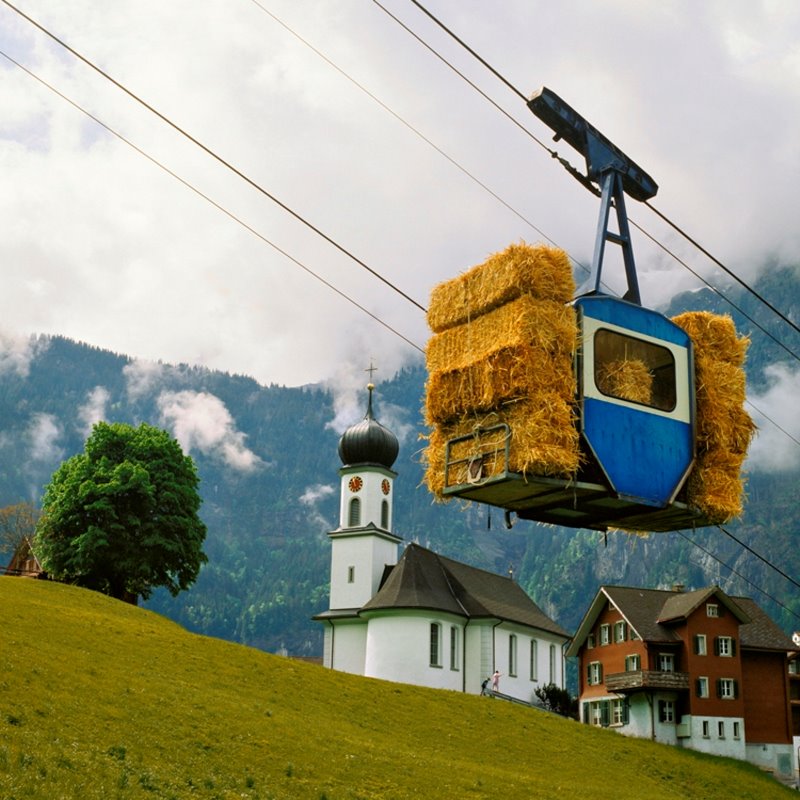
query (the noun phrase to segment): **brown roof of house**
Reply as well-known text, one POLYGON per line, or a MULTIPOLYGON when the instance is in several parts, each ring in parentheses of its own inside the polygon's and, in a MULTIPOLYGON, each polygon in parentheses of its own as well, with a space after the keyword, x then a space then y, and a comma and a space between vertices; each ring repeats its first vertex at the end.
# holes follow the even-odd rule
POLYGON ((362 607, 361 612, 391 609, 425 609, 445 612, 468 618, 493 618, 537 628, 568 639, 569 634, 546 615, 512 579, 483 570, 446 558, 416 544, 411 543, 405 550, 397 565, 392 568, 376 595, 362 607))
POLYGON ((735 601, 743 608, 750 618, 750 622, 740 627, 740 643, 742 647, 754 649, 797 651, 798 647, 792 640, 752 599, 745 597, 736 597, 735 601))
POLYGON ((791 640, 752 599, 743 597, 731 597, 717 586, 686 592, 614 586, 602 586, 598 592, 583 620, 567 654, 572 656, 576 654, 605 604, 606 599, 610 600, 640 637, 647 642, 663 644, 676 643, 681 640, 673 624, 685 619, 702 604, 713 597, 740 621, 740 645, 746 648, 772 650, 789 650, 796 649, 791 640))

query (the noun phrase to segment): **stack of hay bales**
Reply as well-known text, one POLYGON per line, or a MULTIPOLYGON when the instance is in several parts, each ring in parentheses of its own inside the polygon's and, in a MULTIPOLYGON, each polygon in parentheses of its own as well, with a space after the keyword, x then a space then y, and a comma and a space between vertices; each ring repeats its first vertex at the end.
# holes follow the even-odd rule
POLYGON ((709 312, 687 312, 672 318, 674 322, 689 334, 694 345, 696 392, 696 461, 688 482, 687 502, 702 511, 711 523, 717 524, 728 521, 742 513, 743 482, 741 468, 756 427, 743 406, 745 401, 745 375, 743 367, 749 339, 737 335, 732 319, 726 315, 716 315, 709 312))
POLYGON ((447 441, 462 436, 471 436, 452 450, 449 459, 462 461, 448 473, 448 485, 462 484, 476 477, 467 473, 470 458, 481 462, 480 478, 501 474, 506 467, 512 472, 569 477, 575 474, 579 461, 578 438, 573 409, 575 386, 572 364, 577 335, 574 309, 567 305, 575 291, 570 264, 564 251, 521 243, 511 246, 457 278, 433 288, 427 322, 434 333, 427 347, 426 421, 432 429, 425 455, 427 486, 440 499, 445 487, 445 453, 447 441), (509 437, 501 430, 489 435, 478 431, 501 423, 509 425, 509 437), (506 443, 509 449, 507 466, 505 456, 506 443))

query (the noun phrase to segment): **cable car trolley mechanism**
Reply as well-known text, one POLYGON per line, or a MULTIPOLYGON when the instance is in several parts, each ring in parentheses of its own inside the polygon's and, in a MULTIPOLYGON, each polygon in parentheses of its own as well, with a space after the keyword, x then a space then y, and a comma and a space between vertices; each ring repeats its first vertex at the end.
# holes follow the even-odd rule
MULTIPOLYGON (((507 419, 475 415, 477 422, 461 435, 449 436, 443 446, 439 494, 443 499, 458 497, 501 508, 522 518, 558 525, 602 530, 667 531, 719 523, 687 499, 687 486, 696 458, 695 370, 692 338, 683 328, 661 314, 641 306, 625 204, 625 194, 642 202, 654 196, 658 187, 651 177, 553 92, 543 87, 528 100, 530 111, 586 158, 586 176, 576 175, 583 182, 600 186, 600 210, 590 277, 567 305, 577 330, 574 353, 569 353, 573 398, 568 401, 577 453, 574 470, 563 471, 515 467, 512 453, 517 433, 507 419), (620 245, 628 288, 622 299, 602 291, 601 280, 606 244, 620 245), (616 217, 616 232, 609 225, 612 209, 616 217)), ((542 403, 528 406, 537 414, 542 403)))

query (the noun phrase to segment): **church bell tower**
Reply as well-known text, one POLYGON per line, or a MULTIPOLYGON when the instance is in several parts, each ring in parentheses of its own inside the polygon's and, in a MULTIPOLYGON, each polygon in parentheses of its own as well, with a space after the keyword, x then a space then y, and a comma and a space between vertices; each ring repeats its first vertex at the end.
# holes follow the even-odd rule
POLYGON ((346 430, 340 438, 338 451, 342 464, 340 470, 340 506, 339 527, 328 534, 332 542, 330 596, 330 610, 355 610, 364 605, 378 590, 385 566, 397 564, 399 537, 393 533, 393 492, 396 473, 391 469, 400 450, 396 436, 376 420, 373 411, 373 397, 374 385, 369 383, 367 411, 364 419, 346 430))

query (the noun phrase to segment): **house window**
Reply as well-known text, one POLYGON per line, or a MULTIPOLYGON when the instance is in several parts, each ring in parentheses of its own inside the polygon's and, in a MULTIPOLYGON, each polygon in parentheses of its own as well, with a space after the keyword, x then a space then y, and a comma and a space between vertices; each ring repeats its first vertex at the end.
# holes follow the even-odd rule
POLYGON ((633 654, 626 657, 625 662, 625 672, 633 672, 641 670, 641 659, 639 654, 633 654))
POLYGON ((360 499, 356 497, 351 499, 349 504, 348 525, 350 527, 356 527, 360 525, 361 521, 361 503, 360 499))
POLYGON ((723 720, 719 720, 718 723, 718 738, 723 739, 725 738, 725 724, 723 720))
POLYGON ((696 692, 698 697, 703 698, 709 698, 709 681, 708 677, 703 676, 697 678, 696 685, 696 692))
POLYGON ((459 670, 459 632, 457 626, 450 626, 450 670, 459 670))
POLYGON ((509 672, 509 676, 516 676, 517 672, 517 639, 516 635, 512 634, 509 637, 509 652, 508 656, 509 672))
POLYGON ((441 667, 441 625, 438 623, 430 623, 430 666, 435 667, 441 667))
POLYGON ((617 643, 624 642, 626 638, 626 625, 625 621, 621 620, 614 624, 614 642, 617 643))
POLYGON ((674 672, 674 654, 670 653, 659 653, 658 660, 659 670, 665 672, 674 672))
POLYGON ((703 738, 710 738, 710 728, 708 720, 702 720, 702 734, 703 738))
POLYGON ((556 646, 551 643, 549 650, 549 661, 550 675, 549 679, 550 683, 556 683, 556 646))
POLYGON ((610 700, 602 700, 600 701, 594 701, 585 705, 584 710, 584 721, 588 724, 605 727, 609 725, 610 719, 610 700))
POLYGON ((671 700, 659 700, 659 721, 665 723, 675 723, 675 703, 671 700))
POLYGON ((389 505, 387 501, 383 499, 381 506, 381 526, 384 530, 388 530, 389 526, 389 505))
POLYGON ((589 633, 587 637, 587 649, 591 649, 595 647, 595 637, 594 633, 589 633))
POLYGON ((608 645, 610 642, 610 624, 602 624, 600 627, 600 645, 608 645))
POLYGON ((734 721, 733 724, 733 736, 736 740, 740 738, 740 722, 738 721, 734 721))
POLYGON ((530 681, 538 681, 538 643, 536 639, 530 641, 530 681))
POLYGON ((635 630, 631 627, 629 629, 629 640, 634 641, 634 640, 638 640, 641 638, 635 630))
POLYGON ((733 657, 735 654, 735 640, 729 636, 720 636, 715 638, 715 651, 717 655, 725 657, 733 657))
POLYGON ((587 667, 587 679, 588 685, 600 685, 602 682, 602 666, 601 662, 590 662, 587 667))
POLYGON ((736 680, 729 678, 722 678, 717 681, 717 693, 719 698, 724 699, 736 699, 737 695, 737 684, 736 680))
POLYGON ((611 714, 611 724, 616 725, 626 725, 629 721, 629 710, 628 701, 623 698, 617 698, 612 701, 611 714))
POLYGON ((712 603, 708 603, 706 606, 707 617, 711 618, 715 618, 719 617, 719 605, 712 603))
POLYGON ((698 634, 694 636, 694 652, 696 655, 700 655, 704 656, 707 655, 707 640, 705 634, 698 634))
POLYGON ((354 583, 355 573, 355 567, 351 564, 347 569, 347 583, 354 583))

